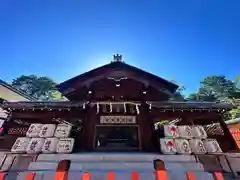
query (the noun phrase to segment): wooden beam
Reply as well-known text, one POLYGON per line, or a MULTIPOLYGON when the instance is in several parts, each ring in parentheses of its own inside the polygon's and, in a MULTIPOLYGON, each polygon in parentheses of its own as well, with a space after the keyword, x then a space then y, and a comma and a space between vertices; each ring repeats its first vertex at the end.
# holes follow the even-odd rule
POLYGON ((219 121, 218 120, 221 116, 221 115, 215 112, 198 112, 174 111, 167 111, 163 112, 157 111, 152 110, 151 113, 152 118, 155 119, 159 119, 160 121, 160 117, 162 120, 169 119, 182 118, 182 119, 190 122, 189 120, 191 119, 195 121, 193 122, 199 122, 199 124, 203 123, 205 119, 210 124, 212 121, 209 120, 219 121))
POLYGON ((12 118, 17 119, 37 119, 41 120, 40 119, 48 121, 58 117, 63 118, 78 118, 82 116, 84 116, 85 112, 83 111, 50 111, 37 111, 29 112, 25 111, 21 112, 17 111, 19 112, 13 112, 12 114, 12 118))

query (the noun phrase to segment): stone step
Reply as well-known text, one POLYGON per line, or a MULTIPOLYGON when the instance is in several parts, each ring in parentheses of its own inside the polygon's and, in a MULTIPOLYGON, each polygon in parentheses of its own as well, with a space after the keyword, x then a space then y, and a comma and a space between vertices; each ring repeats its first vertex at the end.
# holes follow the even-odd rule
MULTIPOLYGON (((71 163, 70 168, 70 172, 71 170, 75 171, 88 170, 86 171, 94 170, 98 171, 100 170, 104 171, 113 170, 153 170, 153 164, 151 163, 141 163, 133 162, 129 163, 122 162, 118 163, 110 162, 88 162, 84 162, 82 163, 71 163)), ((56 162, 33 162, 29 164, 28 170, 56 170, 58 163, 56 162)))
POLYGON ((95 161, 110 161, 117 162, 121 161, 138 162, 148 161, 151 162, 156 159, 160 159, 164 161, 165 162, 196 162, 196 160, 195 156, 191 155, 161 155, 157 154, 139 153, 130 153, 126 154, 114 153, 110 154, 106 153, 84 153, 82 154, 40 154, 37 159, 37 161, 53 161, 58 162, 65 159, 78 162, 85 161, 83 162, 90 161, 88 162, 95 161))
POLYGON ((41 170, 55 171, 58 165, 58 163, 56 162, 31 162, 28 167, 28 170, 34 170, 38 171, 36 170, 43 171, 41 170))
MULTIPOLYGON (((111 170, 139 170, 139 171, 143 170, 147 170, 154 171, 153 163, 151 162, 117 162, 119 163, 113 162, 82 162, 80 163, 72 162, 70 166, 70 170, 79 171, 84 170, 88 171, 89 170, 102 170, 106 171, 111 170)), ((172 162, 168 162, 164 164, 167 170, 182 171, 204 171, 203 165, 199 163, 188 162, 180 163, 172 162)), ((31 162, 28 168, 30 170, 55 170, 58 164, 57 162, 50 162, 36 161, 38 162, 31 162)))

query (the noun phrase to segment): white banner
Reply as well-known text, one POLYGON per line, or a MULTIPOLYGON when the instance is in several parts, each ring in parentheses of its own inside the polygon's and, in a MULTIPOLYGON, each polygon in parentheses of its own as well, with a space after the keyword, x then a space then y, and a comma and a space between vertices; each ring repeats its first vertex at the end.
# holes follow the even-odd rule
POLYGON ((134 116, 101 116, 100 119, 100 124, 136 124, 136 117, 134 116))

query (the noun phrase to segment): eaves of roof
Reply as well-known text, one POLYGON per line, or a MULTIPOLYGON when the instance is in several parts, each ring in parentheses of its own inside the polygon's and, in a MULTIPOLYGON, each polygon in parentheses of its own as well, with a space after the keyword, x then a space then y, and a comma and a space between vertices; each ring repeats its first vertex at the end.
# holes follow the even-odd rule
POLYGON ((9 84, 4 81, 0 79, 0 85, 1 85, 10 90, 20 95, 21 96, 22 96, 31 101, 37 101, 37 99, 33 97, 26 94, 25 92, 18 90, 9 84))

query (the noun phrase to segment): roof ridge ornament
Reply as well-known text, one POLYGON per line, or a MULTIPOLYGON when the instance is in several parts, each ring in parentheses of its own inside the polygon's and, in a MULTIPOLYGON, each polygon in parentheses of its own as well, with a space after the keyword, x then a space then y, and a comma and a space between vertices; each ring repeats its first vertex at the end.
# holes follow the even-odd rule
POLYGON ((122 57, 122 55, 116 54, 117 55, 113 55, 113 61, 111 62, 123 62, 122 57))

